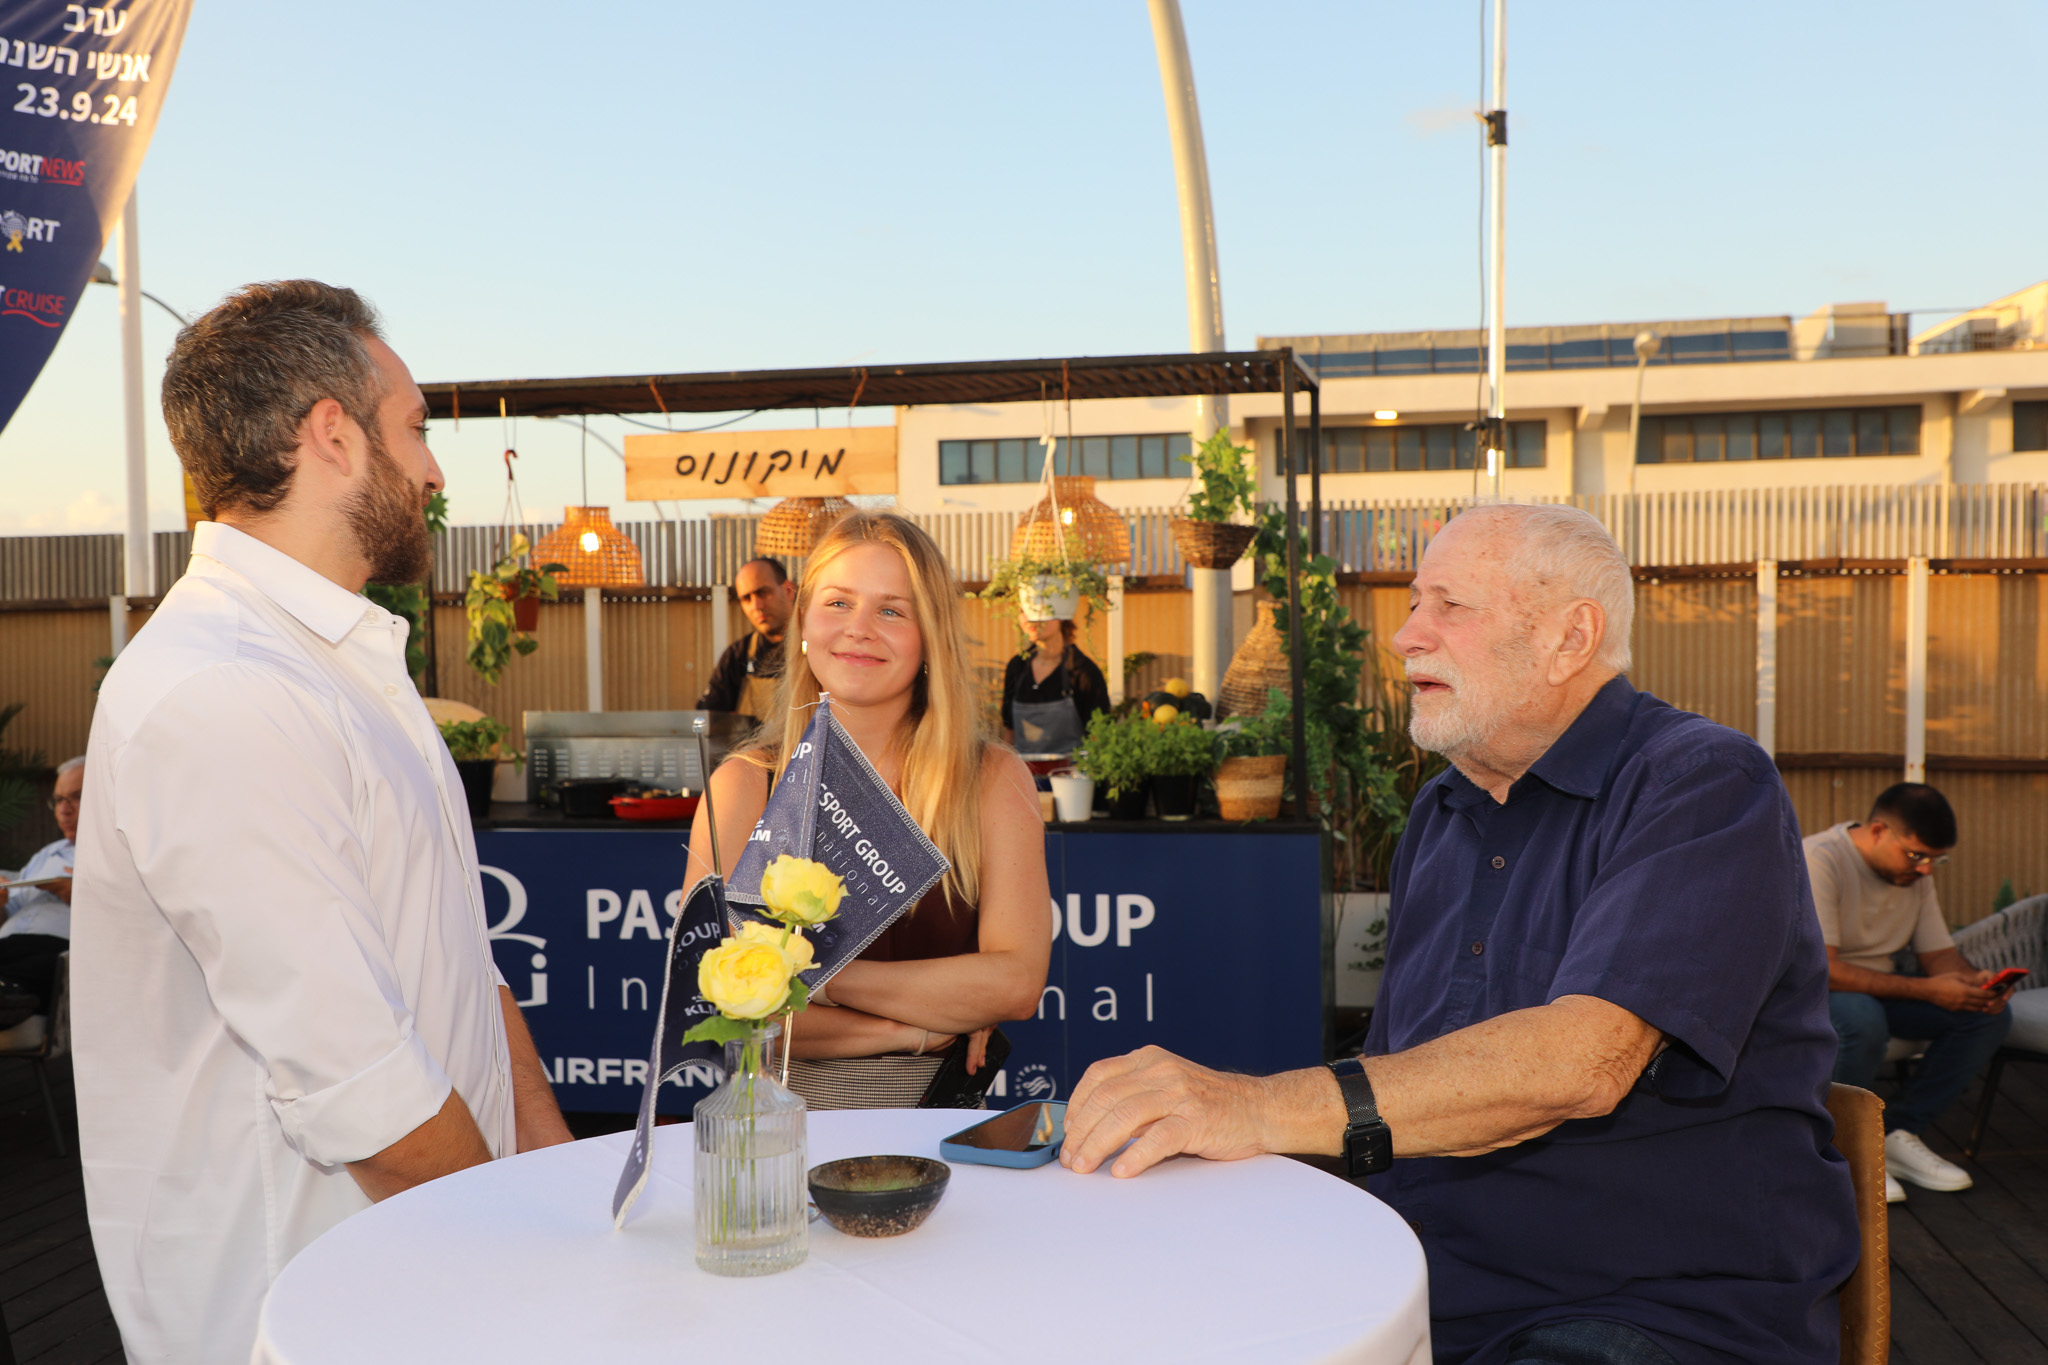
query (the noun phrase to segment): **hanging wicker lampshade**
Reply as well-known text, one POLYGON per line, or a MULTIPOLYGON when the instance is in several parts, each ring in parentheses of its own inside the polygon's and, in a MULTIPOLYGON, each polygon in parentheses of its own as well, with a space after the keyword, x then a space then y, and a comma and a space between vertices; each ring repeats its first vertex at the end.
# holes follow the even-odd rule
POLYGON ((1216 706, 1217 717, 1261 715, 1268 705, 1270 690, 1277 688, 1286 693, 1291 686, 1291 671, 1285 636, 1278 629, 1275 618, 1277 602, 1258 602, 1254 627, 1234 653, 1220 685, 1216 706))
POLYGON ((566 571, 556 575, 560 587, 631 587, 646 584, 640 549, 610 521, 608 508, 566 506, 562 525, 535 544, 529 562, 536 567, 551 563, 564 565, 566 571))
POLYGON ((1032 508, 1018 523, 1011 544, 1011 557, 1054 558, 1064 554, 1068 535, 1078 536, 1082 557, 1099 565, 1116 565, 1130 559, 1130 534, 1123 517, 1095 496, 1093 476, 1054 476, 1052 492, 1032 508))
POLYGON ((758 525, 754 549, 755 555, 775 555, 801 558, 809 556, 817 541, 834 521, 853 509, 852 504, 839 497, 795 497, 784 499, 771 508, 758 525))

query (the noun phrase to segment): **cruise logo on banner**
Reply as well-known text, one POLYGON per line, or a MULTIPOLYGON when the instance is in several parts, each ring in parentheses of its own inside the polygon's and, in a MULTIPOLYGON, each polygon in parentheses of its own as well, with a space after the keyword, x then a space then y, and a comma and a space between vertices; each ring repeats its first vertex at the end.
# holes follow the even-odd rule
POLYGON ((189 19, 191 0, 131 0, 94 6, 50 0, 9 0, 0 6, 0 429, 11 420, 57 343, 126 204, 158 119, 189 19))

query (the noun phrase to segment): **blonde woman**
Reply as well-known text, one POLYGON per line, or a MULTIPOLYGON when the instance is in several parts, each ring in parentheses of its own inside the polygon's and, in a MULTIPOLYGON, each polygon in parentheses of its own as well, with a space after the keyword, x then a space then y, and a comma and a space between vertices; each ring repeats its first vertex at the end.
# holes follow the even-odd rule
MULTIPOLYGON (((710 781, 723 866, 733 868, 822 692, 830 692, 836 718, 951 864, 949 875, 818 993, 793 1032, 791 1084, 813 1108, 909 1107, 918 1103, 948 1046, 969 1034, 969 1069, 980 1072, 987 1031, 999 1022, 1034 1015, 1047 977, 1052 931, 1041 819, 1032 777, 1013 751, 986 738, 968 666, 958 584, 933 541, 914 524, 894 514, 853 512, 836 522, 813 550, 798 593, 790 637, 798 644, 778 684, 774 711, 757 742, 724 763, 710 781)), ((692 830, 690 864, 696 876, 709 866, 710 818, 701 806, 692 830)))

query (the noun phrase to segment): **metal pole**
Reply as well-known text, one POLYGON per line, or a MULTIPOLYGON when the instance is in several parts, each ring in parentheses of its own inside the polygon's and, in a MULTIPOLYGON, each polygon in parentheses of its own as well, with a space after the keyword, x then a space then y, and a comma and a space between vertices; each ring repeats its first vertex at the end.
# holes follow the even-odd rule
MULTIPOLYGON (((1224 329, 1213 215, 1205 152, 1195 86, 1178 0, 1148 0, 1174 161, 1180 219, 1191 350, 1198 353, 1224 350, 1224 329)), ((1229 425, 1227 396, 1197 396, 1195 438, 1198 443, 1229 425)))
POLYGON ((1924 557, 1908 558, 1905 723, 1905 781, 1920 783, 1926 781, 1926 720, 1929 617, 1929 560, 1924 557))
POLYGON ((1310 408, 1310 421, 1308 455, 1310 466, 1310 556, 1320 556, 1323 552, 1322 500, 1321 495, 1322 437, 1320 421, 1320 392, 1319 385, 1309 390, 1310 408))
POLYGON ((589 586, 583 589, 585 624, 587 711, 600 712, 604 711, 603 684, 603 646, 601 604, 602 588, 589 586))
POLYGON ((1493 0, 1492 104, 1485 116, 1487 145, 1489 149, 1489 177, 1488 424, 1486 467, 1490 497, 1501 497, 1506 447, 1504 395, 1505 330, 1504 323, 1504 204, 1507 115, 1504 105, 1506 58, 1505 35, 1506 0, 1493 0))
POLYGON ((1777 701, 1778 563, 1774 560, 1760 560, 1756 565, 1757 614, 1756 619, 1756 675, 1755 684, 1756 742, 1769 754, 1775 754, 1776 705, 1777 701))
POLYGON ((141 306, 137 193, 132 190, 121 217, 117 258, 125 426, 127 491, 124 589, 129 599, 155 596, 154 564, 149 528, 142 363, 141 306))
POLYGON ((1288 626, 1291 709, 1291 744, 1297 817, 1306 821, 1318 818, 1311 800, 1305 733, 1304 645, 1301 612, 1301 534, 1297 488, 1297 466, 1294 437, 1294 356, 1290 347, 1280 350, 1282 366, 1282 415, 1280 453, 1286 476, 1286 546, 1289 614, 1288 626))

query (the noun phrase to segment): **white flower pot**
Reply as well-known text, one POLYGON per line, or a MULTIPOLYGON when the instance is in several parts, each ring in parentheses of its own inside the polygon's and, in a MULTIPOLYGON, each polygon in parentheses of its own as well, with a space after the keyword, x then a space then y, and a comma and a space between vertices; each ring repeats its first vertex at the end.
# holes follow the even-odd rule
POLYGON ((1087 775, 1055 775, 1049 778, 1058 819, 1063 822, 1079 822, 1088 820, 1091 816, 1095 781, 1087 775))
POLYGON ((1075 592, 1062 592, 1058 590, 1059 579, 1045 575, 1019 587, 1019 598, 1024 618, 1030 621, 1069 620, 1076 619, 1081 595, 1075 592))

